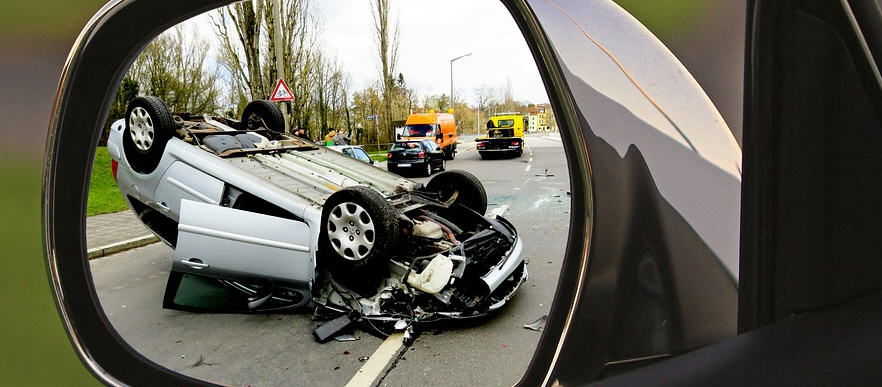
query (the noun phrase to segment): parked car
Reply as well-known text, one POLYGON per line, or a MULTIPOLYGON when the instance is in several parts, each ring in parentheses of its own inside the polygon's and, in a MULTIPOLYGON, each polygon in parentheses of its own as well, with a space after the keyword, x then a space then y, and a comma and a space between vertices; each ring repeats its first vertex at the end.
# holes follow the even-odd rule
POLYGON ((369 164, 373 165, 376 163, 361 146, 351 145, 336 145, 327 147, 327 148, 341 153, 352 158, 362 161, 369 164))
POLYGON ((108 147, 120 191, 144 225, 175 250, 171 276, 167 286, 164 308, 191 310, 253 311, 291 309, 315 305, 325 314, 341 314, 355 320, 370 320, 402 329, 418 319, 425 322, 481 316, 501 308, 527 278, 522 243, 514 227, 502 217, 486 218, 487 198, 481 182, 466 171, 450 171, 437 175, 425 186, 374 167, 357 158, 364 150, 354 146, 331 150, 281 132, 284 124, 274 120, 278 107, 267 101, 254 101, 246 106, 242 121, 192 114, 172 115, 162 100, 150 96, 133 99, 124 118, 112 124, 108 147), (180 295, 195 288, 181 283, 211 279, 242 294, 241 302, 208 305, 180 295))
POLYGON ((434 141, 427 139, 422 140, 404 141, 395 142, 387 155, 387 167, 388 171, 393 173, 412 172, 420 173, 424 176, 430 176, 435 170, 442 171, 446 170, 446 154, 434 141))

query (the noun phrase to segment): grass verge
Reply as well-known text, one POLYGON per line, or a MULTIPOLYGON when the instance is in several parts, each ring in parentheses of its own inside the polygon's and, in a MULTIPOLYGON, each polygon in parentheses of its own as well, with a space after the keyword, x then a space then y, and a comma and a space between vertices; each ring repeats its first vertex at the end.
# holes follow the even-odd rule
POLYGON ((368 152, 368 153, 371 158, 372 159, 376 161, 381 162, 387 161, 387 156, 388 152, 386 151, 375 151, 373 152, 368 152))
POLYGON ((111 158, 106 147, 98 147, 93 165, 87 204, 87 216, 116 212, 127 209, 127 205, 122 196, 112 175, 111 166, 111 158))

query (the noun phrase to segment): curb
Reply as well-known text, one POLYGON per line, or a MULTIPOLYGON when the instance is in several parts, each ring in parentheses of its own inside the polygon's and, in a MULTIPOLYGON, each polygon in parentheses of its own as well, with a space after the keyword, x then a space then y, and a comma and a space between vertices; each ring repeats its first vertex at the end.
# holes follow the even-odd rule
POLYGON ((93 259, 102 257, 120 252, 154 243, 159 241, 158 237, 151 234, 134 238, 119 242, 109 244, 90 249, 88 249, 88 259, 93 259))

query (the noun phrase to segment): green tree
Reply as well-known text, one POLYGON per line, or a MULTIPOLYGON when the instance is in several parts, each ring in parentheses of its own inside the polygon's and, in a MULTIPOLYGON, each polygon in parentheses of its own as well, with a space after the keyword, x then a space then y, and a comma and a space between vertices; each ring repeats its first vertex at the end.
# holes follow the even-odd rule
POLYGON ((102 134, 99 140, 99 146, 105 146, 110 132, 110 125, 116 120, 125 117, 128 104, 139 95, 139 83, 127 75, 122 81, 112 102, 110 108, 104 127, 102 134))

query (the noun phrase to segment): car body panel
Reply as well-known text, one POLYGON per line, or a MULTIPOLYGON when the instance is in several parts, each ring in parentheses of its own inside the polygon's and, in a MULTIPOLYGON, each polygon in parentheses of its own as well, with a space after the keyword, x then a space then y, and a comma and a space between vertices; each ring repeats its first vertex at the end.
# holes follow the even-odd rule
POLYGON ((527 2, 548 41, 566 91, 574 106, 573 117, 578 127, 574 132, 561 131, 568 141, 584 141, 592 184, 590 248, 577 292, 573 293, 570 315, 549 318, 548 328, 561 334, 543 337, 536 358, 551 359, 544 375, 528 375, 526 380, 539 383, 582 384, 735 336, 737 329, 737 307, 741 179, 740 174, 741 152, 726 124, 698 84, 677 59, 646 28, 612 1, 589 2, 532 0, 527 2), (580 362, 556 362, 563 359, 582 358, 580 362), (560 338, 554 348, 544 343, 560 338))
POLYGON ((174 256, 173 271, 214 277, 277 282, 287 285, 307 289, 315 276, 315 262, 311 253, 314 249, 309 226, 303 222, 182 199, 178 238, 174 256))
POLYGON ((224 183, 181 162, 175 162, 164 173, 157 188, 154 199, 158 204, 167 208, 173 213, 181 214, 181 202, 185 200, 193 200, 215 205, 220 205, 224 191, 224 183))

